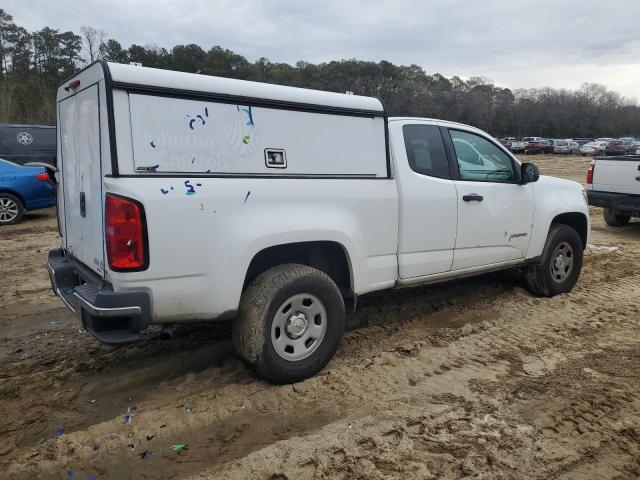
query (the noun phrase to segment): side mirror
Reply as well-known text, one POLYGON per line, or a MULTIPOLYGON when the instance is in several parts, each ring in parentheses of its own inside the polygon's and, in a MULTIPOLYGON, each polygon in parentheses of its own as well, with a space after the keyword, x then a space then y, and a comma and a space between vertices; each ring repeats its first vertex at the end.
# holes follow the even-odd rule
POLYGON ((534 164, 530 163, 523 163, 521 166, 521 184, 525 184, 538 181, 540 175, 538 167, 534 164))

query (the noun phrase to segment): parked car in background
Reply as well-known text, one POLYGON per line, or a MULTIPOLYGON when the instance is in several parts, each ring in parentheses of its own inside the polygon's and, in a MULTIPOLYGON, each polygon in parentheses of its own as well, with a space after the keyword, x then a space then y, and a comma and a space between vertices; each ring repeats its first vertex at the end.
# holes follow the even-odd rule
POLYGON ((535 140, 529 141, 526 145, 524 152, 526 154, 540 154, 544 153, 546 154, 554 152, 554 145, 550 140, 542 139, 540 140, 535 140))
POLYGON ((559 154, 580 154, 580 145, 576 142, 569 140, 554 140, 554 153, 559 154))
POLYGON ((524 142, 524 147, 526 148, 529 142, 536 141, 536 142, 544 139, 541 137, 524 137, 522 140, 523 144, 524 142))
POLYGON ((509 137, 505 137, 507 138, 503 138, 497 139, 505 148, 510 149, 513 139, 509 137))
POLYGON ((506 137, 499 140, 500 143, 506 148, 515 153, 523 152, 525 147, 524 142, 518 140, 514 137, 506 137))
POLYGON ((524 152, 525 148, 525 143, 522 141, 514 140, 511 142, 510 149, 513 153, 520 153, 524 152))
POLYGON ((595 141, 582 145, 580 148, 580 154, 584 156, 587 155, 604 155, 606 147, 609 142, 605 141, 595 141))
POLYGON ((573 138, 572 141, 576 142, 581 146, 588 143, 592 142, 596 139, 592 138, 573 138))
POLYGON ((0 158, 0 226, 18 223, 22 218, 25 212, 49 207, 56 204, 56 190, 54 182, 46 168, 18 165, 0 158))
POLYGON ((565 154, 569 153, 569 141, 556 139, 557 140, 553 140, 554 148, 554 153, 559 154, 565 154))
POLYGON ((633 154, 635 153, 637 148, 635 140, 625 139, 618 139, 608 143, 605 149, 605 155, 610 156, 615 156, 633 154))
POLYGON ((582 152, 580 151, 581 145, 577 142, 573 141, 569 141, 569 154, 576 155, 578 155, 582 152))
POLYGON ((45 163, 55 167, 56 164, 56 127, 47 125, 5 124, 0 124, 0 157, 19 165, 31 162, 45 163))
POLYGON ((610 137, 600 137, 595 139, 595 142, 604 142, 608 143, 614 140, 614 138, 610 137))

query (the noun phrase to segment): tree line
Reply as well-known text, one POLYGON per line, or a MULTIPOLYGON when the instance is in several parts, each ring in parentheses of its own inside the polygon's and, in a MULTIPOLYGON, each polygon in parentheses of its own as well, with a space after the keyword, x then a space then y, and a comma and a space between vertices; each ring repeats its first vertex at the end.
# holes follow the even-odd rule
POLYGON ((207 50, 195 44, 177 45, 170 50, 152 45, 123 47, 116 39, 108 38, 105 32, 91 27, 82 27, 79 34, 69 31, 64 32, 48 27, 32 32, 16 24, 10 14, 0 8, 0 123, 55 123, 55 91, 60 82, 90 62, 99 59, 122 63, 136 62, 151 67, 339 92, 349 91, 359 95, 376 96, 382 100, 389 115, 439 118, 474 125, 497 136, 540 136, 554 138, 565 138, 632 135, 640 137, 640 106, 601 85, 586 82, 576 90, 541 88, 514 90, 497 86, 488 78, 474 77, 465 80, 457 76, 449 78, 437 73, 429 74, 419 65, 395 65, 387 61, 374 62, 351 59, 315 64, 299 60, 295 65, 272 62, 265 57, 251 62, 241 55, 217 45, 207 50))

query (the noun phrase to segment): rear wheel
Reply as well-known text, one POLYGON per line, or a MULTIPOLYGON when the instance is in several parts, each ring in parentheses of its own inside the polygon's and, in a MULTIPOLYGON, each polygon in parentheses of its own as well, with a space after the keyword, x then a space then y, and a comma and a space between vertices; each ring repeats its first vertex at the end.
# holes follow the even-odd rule
POLYGON ((525 279, 527 287, 532 293, 549 297, 570 292, 578 280, 581 270, 583 258, 583 249, 582 240, 575 229, 566 225, 559 224, 551 226, 541 258, 540 263, 529 266, 525 272, 525 279))
POLYGON ((9 225, 18 223, 22 218, 24 214, 24 208, 20 199, 13 195, 5 192, 0 192, 0 225, 9 225))
POLYGON ((622 215, 614 213, 612 210, 606 209, 603 212, 604 219, 607 225, 614 227, 618 227, 623 226, 629 223, 631 217, 627 215, 622 215))
POLYGON ((338 287, 328 275, 314 268, 297 264, 285 264, 268 270, 255 279, 242 295, 238 316, 233 326, 233 339, 237 352, 253 366, 258 376, 274 383, 293 383, 311 377, 325 367, 337 350, 344 328, 344 302, 338 287))

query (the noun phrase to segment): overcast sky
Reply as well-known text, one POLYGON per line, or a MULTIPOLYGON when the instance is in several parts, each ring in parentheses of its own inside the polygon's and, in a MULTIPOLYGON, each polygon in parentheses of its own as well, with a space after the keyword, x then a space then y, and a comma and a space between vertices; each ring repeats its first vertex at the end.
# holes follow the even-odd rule
POLYGON ((575 89, 585 81, 600 83, 628 97, 640 100, 640 0, 502 0, 307 0, 2 0, 2 8, 14 16, 14 21, 31 31, 45 26, 79 33, 80 26, 87 25, 102 29, 127 47, 132 43, 170 48, 177 44, 196 43, 207 49, 217 44, 243 55, 251 61, 263 56, 275 62, 294 63, 299 60, 314 62, 348 58, 379 61, 385 59, 398 64, 419 64, 429 73, 440 73, 447 76, 484 76, 509 88, 550 86, 575 89))

